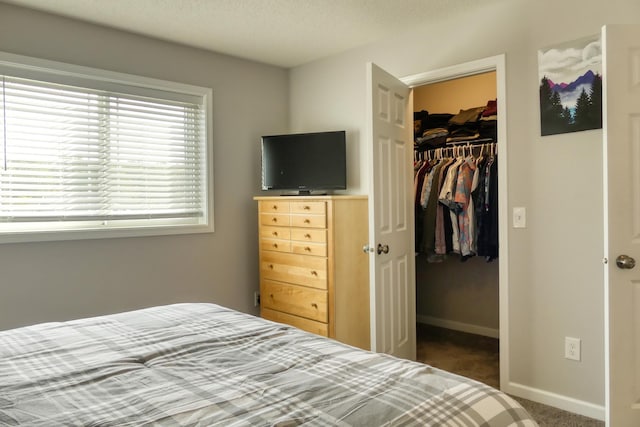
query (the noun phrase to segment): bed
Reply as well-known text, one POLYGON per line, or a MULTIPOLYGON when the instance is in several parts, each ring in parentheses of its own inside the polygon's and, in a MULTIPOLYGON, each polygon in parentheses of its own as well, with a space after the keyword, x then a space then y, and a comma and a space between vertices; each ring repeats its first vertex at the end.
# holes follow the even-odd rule
POLYGON ((60 323, 46 323, 0 332, 0 425, 41 426, 294 426, 537 426, 525 410, 506 394, 483 384, 423 364, 361 350, 284 325, 268 321, 213 304, 191 303, 170 305, 60 323))

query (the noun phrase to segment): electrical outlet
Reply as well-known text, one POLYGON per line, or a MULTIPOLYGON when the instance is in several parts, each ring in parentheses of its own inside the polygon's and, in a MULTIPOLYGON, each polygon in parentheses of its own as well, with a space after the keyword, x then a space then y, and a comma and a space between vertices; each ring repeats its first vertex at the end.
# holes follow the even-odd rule
POLYGON ((255 293, 254 291, 254 306, 256 307, 260 305, 260 294, 257 290, 255 293))
POLYGON ((578 338, 569 337, 565 337, 565 358, 572 360, 581 361, 581 340, 578 338))

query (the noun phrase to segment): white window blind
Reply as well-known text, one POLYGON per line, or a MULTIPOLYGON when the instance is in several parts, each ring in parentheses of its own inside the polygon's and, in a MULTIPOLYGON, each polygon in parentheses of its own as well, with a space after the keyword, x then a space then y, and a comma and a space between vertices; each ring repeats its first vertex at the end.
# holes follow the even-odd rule
POLYGON ((206 97, 144 87, 137 82, 131 85, 83 76, 80 85, 60 83, 74 78, 38 71, 36 80, 27 69, 24 73, 29 78, 1 73, 0 102, 0 233, 21 233, 39 231, 128 229, 208 225, 208 209, 206 119, 206 97))

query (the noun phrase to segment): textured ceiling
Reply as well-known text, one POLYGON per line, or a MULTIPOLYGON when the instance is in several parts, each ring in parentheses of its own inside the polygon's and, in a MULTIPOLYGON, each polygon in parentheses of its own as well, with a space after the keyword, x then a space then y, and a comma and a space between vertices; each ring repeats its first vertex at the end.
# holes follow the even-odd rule
POLYGON ((35 9, 141 34, 283 67, 292 67, 363 45, 418 25, 426 25, 460 9, 474 7, 481 3, 477 0, 0 0, 7 3, 35 9))

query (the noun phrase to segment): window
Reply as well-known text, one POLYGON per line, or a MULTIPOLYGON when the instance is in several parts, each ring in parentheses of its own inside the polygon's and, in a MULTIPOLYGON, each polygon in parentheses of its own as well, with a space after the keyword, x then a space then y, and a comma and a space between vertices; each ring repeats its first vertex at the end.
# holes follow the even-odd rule
POLYGON ((42 240, 184 233, 213 231, 210 127, 211 89, 203 88, 5 54, 0 55, 0 241, 42 240))

